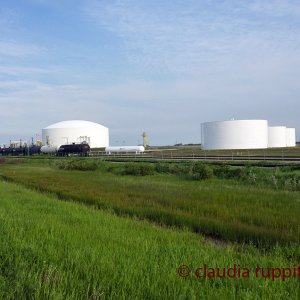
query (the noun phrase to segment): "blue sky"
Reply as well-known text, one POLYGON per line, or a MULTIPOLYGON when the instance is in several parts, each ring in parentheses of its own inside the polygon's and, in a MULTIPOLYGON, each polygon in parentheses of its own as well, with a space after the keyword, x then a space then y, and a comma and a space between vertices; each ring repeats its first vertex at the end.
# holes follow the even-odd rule
POLYGON ((55 122, 71 119, 81 119, 97 122, 110 128, 111 144, 134 144, 142 142, 142 131, 148 132, 150 145, 200 142, 200 122, 217 120, 258 118, 269 120, 270 125, 286 125, 300 131, 300 2, 287 0, 225 1, 213 0, 16 0, 0 1, 0 143, 6 143, 11 139, 28 139, 41 133, 41 129, 55 122))

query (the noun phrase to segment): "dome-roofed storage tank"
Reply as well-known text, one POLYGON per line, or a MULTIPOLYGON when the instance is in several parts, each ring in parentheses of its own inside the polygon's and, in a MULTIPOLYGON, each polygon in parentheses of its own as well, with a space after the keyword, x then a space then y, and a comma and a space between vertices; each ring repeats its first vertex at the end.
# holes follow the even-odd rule
POLYGON ((206 150, 229 149, 260 149, 267 148, 268 144, 268 122, 265 120, 231 120, 227 121, 222 121, 202 123, 201 128, 202 139, 201 144, 202 149, 206 150))
POLYGON ((53 124, 47 127, 42 130, 42 137, 44 145, 54 146, 56 147, 65 144, 80 143, 84 142, 88 143, 91 148, 106 147, 109 145, 109 132, 108 128, 97 123, 87 121, 79 120, 70 120, 68 121, 64 121, 53 124))
POLYGON ((286 147, 287 144, 286 139, 286 126, 270 126, 268 129, 268 146, 269 148, 282 147, 286 147))
POLYGON ((286 128, 286 146, 289 147, 295 147, 296 145, 296 133, 295 128, 286 128))

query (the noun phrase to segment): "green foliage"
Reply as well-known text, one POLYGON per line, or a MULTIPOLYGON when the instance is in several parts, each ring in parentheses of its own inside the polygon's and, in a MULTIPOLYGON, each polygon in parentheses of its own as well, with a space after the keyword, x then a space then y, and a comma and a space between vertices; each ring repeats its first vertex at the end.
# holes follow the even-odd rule
POLYGON ((202 162, 196 162, 192 167, 192 177, 197 180, 202 180, 211 179, 213 176, 214 175, 213 170, 209 165, 201 163, 202 162))
MULTIPOLYGON (((263 178, 273 174, 269 169, 244 168, 245 179, 239 180, 219 179, 215 177, 209 180, 198 181, 186 180, 185 176, 176 176, 165 174, 157 174, 150 176, 123 176, 125 163, 97 163, 100 167, 95 171, 88 171, 84 174, 71 171, 57 172, 56 168, 35 161, 26 164, 14 165, 2 165, 0 173, 3 178, 20 183, 40 191, 55 193, 60 199, 73 200, 100 208, 108 208, 121 215, 128 215, 150 220, 161 224, 188 228, 193 231, 233 241, 245 242, 268 247, 277 243, 284 244, 299 241, 299 229, 298 212, 300 208, 297 194, 280 190, 282 183, 278 183, 278 189, 269 189, 270 183, 261 182, 263 178), (112 175, 107 168, 115 168, 112 175)), ((286 176, 291 175, 285 172, 286 176)))
POLYGON ((231 177, 231 169, 228 165, 222 164, 224 165, 219 165, 213 166, 213 172, 216 177, 226 179, 231 177))
MULTIPOLYGON (((0 182, 0 299, 272 299, 276 300, 287 299, 298 299, 300 291, 299 279, 288 278, 284 282, 279 278, 275 280, 255 277, 254 271, 257 266, 268 268, 292 268, 299 263, 296 255, 300 253, 299 244, 282 247, 278 246, 271 247, 268 251, 260 251, 256 247, 244 245, 233 245, 211 239, 206 239, 191 232, 165 228, 137 220, 119 217, 106 211, 98 210, 74 203, 60 201, 55 197, 44 195, 10 183, 0 182), (216 278, 196 279, 195 272, 196 268, 202 268, 204 264, 212 268, 231 268, 235 264, 243 268, 249 268, 251 272, 250 278, 216 278), (190 276, 182 279, 178 273, 178 267, 185 263, 191 270, 190 276)), ((129 179, 137 180, 142 178, 121 177, 122 181, 129 179)), ((199 186, 199 183, 187 181, 187 183, 199 186)), ((68 172, 73 175, 80 172, 68 172)), ((241 228, 241 235, 245 228, 241 228)))
POLYGON ((65 170, 74 170, 87 171, 96 170, 97 168, 98 167, 96 162, 92 160, 83 159, 77 158, 63 158, 65 159, 61 159, 56 162, 56 166, 60 169, 65 170))
POLYGON ((155 169, 157 173, 166 174, 185 175, 189 173, 191 167, 189 163, 179 163, 181 164, 175 163, 168 163, 158 162, 156 163, 155 164, 155 169))
POLYGON ((146 163, 127 163, 125 164, 124 173, 126 175, 131 175, 140 176, 153 175, 155 170, 154 166, 152 164, 146 163))

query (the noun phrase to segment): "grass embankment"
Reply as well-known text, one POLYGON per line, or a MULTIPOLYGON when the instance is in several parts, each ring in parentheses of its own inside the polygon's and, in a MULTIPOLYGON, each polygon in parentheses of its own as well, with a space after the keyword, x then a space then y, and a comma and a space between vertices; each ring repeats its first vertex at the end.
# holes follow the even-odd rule
MULTIPOLYGON (((277 243, 284 245, 299 243, 300 236, 299 215, 300 208, 299 193, 279 190, 256 186, 255 182, 251 185, 245 185, 231 180, 213 179, 202 181, 188 180, 182 177, 163 174, 158 174, 151 176, 124 176, 108 172, 107 168, 84 172, 80 171, 60 170, 55 166, 50 166, 42 162, 30 162, 30 163, 2 165, 0 174, 3 178, 17 182, 38 190, 54 193, 61 199, 70 199, 101 208, 109 208, 118 214, 133 216, 154 221, 160 224, 181 227, 187 227, 193 231, 198 232, 222 239, 241 242, 253 243, 262 247, 269 247, 277 243)), ((300 257, 300 252, 295 250, 296 255, 300 257)), ((108 168, 114 168, 113 164, 108 168)))
MULTIPOLYGON (((158 299, 299 299, 300 293, 299 279, 288 278, 284 281, 280 278, 270 279, 256 278, 254 269, 258 267, 281 268, 293 268, 296 263, 295 257, 286 258, 286 251, 279 247, 266 253, 249 246, 220 248, 216 248, 206 244, 200 236, 192 233, 156 227, 148 223, 116 216, 110 213, 68 202, 58 201, 55 197, 40 194, 8 182, 0 182, 0 299, 158 299), (250 278, 197 278, 194 274, 196 268, 203 267, 203 263, 212 268, 229 268, 239 264, 241 269, 250 268, 250 278), (193 271, 188 278, 181 278, 176 271, 181 264, 187 264, 193 271)), ((39 170, 44 172, 51 185, 52 174, 50 170, 43 167, 39 170)), ((34 174, 38 171, 32 167, 28 172, 34 174)), ((22 174, 21 169, 15 169, 16 173, 22 174)))

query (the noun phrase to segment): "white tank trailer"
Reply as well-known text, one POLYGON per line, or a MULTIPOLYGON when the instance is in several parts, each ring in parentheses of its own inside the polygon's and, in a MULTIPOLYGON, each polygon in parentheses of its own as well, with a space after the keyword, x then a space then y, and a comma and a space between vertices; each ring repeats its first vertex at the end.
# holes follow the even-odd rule
POLYGON ((143 146, 110 146, 105 148, 105 152, 108 154, 117 153, 134 153, 139 154, 144 152, 145 151, 145 147, 143 146))
POLYGON ((56 154, 59 148, 60 148, 60 144, 59 146, 53 146, 46 145, 42 146, 40 151, 45 154, 56 154))
POLYGON ((268 147, 268 120, 230 120, 228 121, 221 121, 202 123, 201 128, 202 139, 201 139, 202 150, 236 149, 263 149, 268 147))
POLYGON ((270 126, 268 129, 268 147, 270 148, 285 147, 287 146, 286 135, 286 126, 270 126))
POLYGON ((289 147, 295 147, 296 145, 296 133, 295 128, 286 128, 286 146, 289 147))

